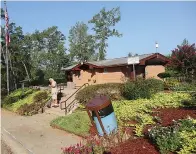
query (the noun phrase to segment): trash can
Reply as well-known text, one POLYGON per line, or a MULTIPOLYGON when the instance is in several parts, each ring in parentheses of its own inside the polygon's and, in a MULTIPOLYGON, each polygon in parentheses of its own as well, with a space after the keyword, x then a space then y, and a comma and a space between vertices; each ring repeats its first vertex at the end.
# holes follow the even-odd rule
POLYGON ((108 135, 109 134, 116 131, 117 129, 117 122, 116 118, 111 101, 107 96, 105 96, 99 95, 101 96, 97 96, 90 101, 89 102, 86 106, 87 111, 89 116, 91 120, 91 122, 94 127, 96 127, 98 135, 102 136, 106 134, 108 135))

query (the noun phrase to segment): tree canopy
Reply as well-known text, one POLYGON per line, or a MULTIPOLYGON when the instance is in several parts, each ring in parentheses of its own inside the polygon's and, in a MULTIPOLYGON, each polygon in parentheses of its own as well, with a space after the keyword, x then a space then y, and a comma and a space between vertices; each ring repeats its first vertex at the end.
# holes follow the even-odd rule
POLYGON ((104 6, 98 14, 94 15, 92 19, 88 22, 90 23, 94 25, 95 26, 91 29, 96 32, 95 33, 96 47, 98 50, 98 59, 100 60, 104 60, 106 55, 106 49, 108 46, 107 39, 108 41, 109 37, 116 36, 118 37, 123 36, 113 27, 120 21, 121 17, 120 13, 120 9, 119 7, 111 9, 112 10, 107 11, 104 6))
POLYGON ((70 41, 69 50, 71 59, 78 62, 88 61, 94 59, 95 57, 95 48, 93 36, 88 34, 88 26, 82 22, 77 22, 76 25, 71 28, 69 32, 69 43, 70 41))

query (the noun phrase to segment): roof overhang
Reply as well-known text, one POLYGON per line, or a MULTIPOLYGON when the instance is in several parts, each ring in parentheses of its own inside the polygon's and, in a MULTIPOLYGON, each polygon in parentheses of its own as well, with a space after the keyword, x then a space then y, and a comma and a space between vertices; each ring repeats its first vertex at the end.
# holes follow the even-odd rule
POLYGON ((162 61, 167 64, 168 63, 170 62, 170 59, 159 53, 156 53, 152 55, 147 57, 140 60, 140 65, 145 65, 146 61, 157 58, 161 60, 162 61))
POLYGON ((81 70, 80 67, 84 65, 90 66, 89 67, 90 69, 97 68, 103 68, 103 66, 99 66, 86 62, 84 63, 80 63, 71 69, 72 70, 81 70))

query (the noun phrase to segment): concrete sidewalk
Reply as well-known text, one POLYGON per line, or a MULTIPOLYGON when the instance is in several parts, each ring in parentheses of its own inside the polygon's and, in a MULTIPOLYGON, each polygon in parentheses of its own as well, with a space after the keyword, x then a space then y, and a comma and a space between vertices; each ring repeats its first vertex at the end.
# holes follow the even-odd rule
POLYGON ((18 142, 28 153, 38 154, 42 154, 46 153, 51 154, 61 154, 61 147, 69 146, 77 143, 83 140, 79 137, 60 130, 51 128, 49 123, 52 120, 57 117, 55 115, 45 114, 38 114, 33 116, 27 117, 20 116, 8 111, 2 109, 1 112, 1 122, 2 135, 9 135, 11 140, 12 139, 14 142, 18 142))

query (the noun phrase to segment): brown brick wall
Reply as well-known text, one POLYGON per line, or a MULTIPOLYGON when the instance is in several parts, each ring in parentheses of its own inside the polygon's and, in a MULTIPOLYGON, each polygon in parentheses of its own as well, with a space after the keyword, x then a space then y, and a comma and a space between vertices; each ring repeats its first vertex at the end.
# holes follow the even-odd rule
POLYGON ((119 83, 123 82, 123 78, 125 77, 124 73, 122 71, 121 67, 115 67, 111 68, 106 68, 104 73, 104 69, 100 69, 86 70, 88 71, 81 70, 80 72, 80 76, 76 75, 76 73, 73 74, 73 82, 77 85, 75 86, 80 86, 84 84, 85 83, 94 84, 111 83, 119 83))
MULTIPOLYGON (((105 69, 99 69, 85 70, 81 70, 80 73, 80 77, 77 72, 73 73, 73 82, 74 82, 76 86, 81 86, 85 83, 94 84, 113 83, 121 83, 127 79, 125 78, 133 78, 133 70, 131 66, 128 66, 131 68, 127 68, 127 66, 124 66, 120 67, 109 67, 104 70, 105 69)), ((136 71, 136 75, 137 77, 139 76, 143 77, 145 73, 145 78, 155 78, 160 79, 156 76, 160 73, 163 72, 165 72, 165 67, 161 65, 150 65, 148 66, 137 66, 135 67, 136 71)))
POLYGON ((165 67, 161 65, 149 65, 145 67, 145 77, 146 79, 151 78, 161 79, 157 76, 159 73, 165 72, 165 67))

